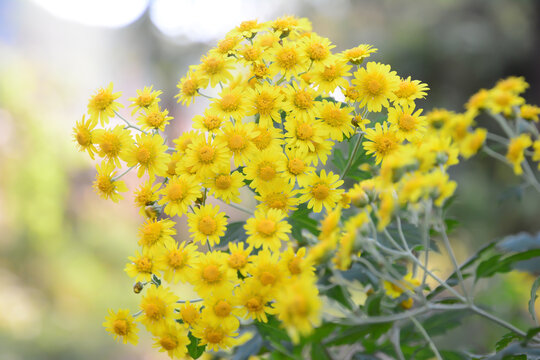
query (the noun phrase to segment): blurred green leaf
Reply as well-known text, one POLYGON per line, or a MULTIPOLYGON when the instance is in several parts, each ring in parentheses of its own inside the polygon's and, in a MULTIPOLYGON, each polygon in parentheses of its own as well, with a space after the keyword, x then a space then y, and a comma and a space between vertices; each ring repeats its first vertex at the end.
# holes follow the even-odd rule
POLYGON ((201 346, 197 345, 199 344, 199 339, 194 336, 189 331, 188 337, 189 335, 190 343, 187 347, 188 352, 189 354, 193 359, 197 359, 204 353, 206 348, 206 344, 201 346))
POLYGON ((503 255, 499 254, 495 255, 479 264, 476 270, 476 277, 475 281, 481 278, 486 277, 490 277, 497 273, 503 273, 511 271, 515 265, 517 263, 522 261, 540 257, 540 249, 533 249, 535 250, 530 250, 511 255, 503 255))
POLYGON ((245 221, 239 221, 237 222, 232 222, 227 225, 227 229, 224 236, 220 240, 220 244, 216 246, 216 249, 222 250, 227 249, 230 242, 245 242, 247 236, 244 227, 246 223, 245 221))
POLYGON ((521 339, 521 336, 520 336, 513 332, 511 332, 506 334, 496 343, 495 348, 496 352, 498 352, 502 350, 508 346, 509 344, 515 340, 521 339))
POLYGON ((316 236, 318 236, 320 232, 317 228, 318 222, 308 216, 312 211, 308 209, 306 204, 301 204, 297 210, 293 212, 289 218, 289 223, 292 227, 292 236, 301 244, 305 244, 302 234, 302 230, 306 230, 316 236))
POLYGON ((528 310, 536 324, 538 322, 536 317, 535 302, 538 296, 536 295, 538 289, 540 285, 540 277, 538 277, 534 282, 531 288, 530 297, 530 299, 528 305, 528 310))

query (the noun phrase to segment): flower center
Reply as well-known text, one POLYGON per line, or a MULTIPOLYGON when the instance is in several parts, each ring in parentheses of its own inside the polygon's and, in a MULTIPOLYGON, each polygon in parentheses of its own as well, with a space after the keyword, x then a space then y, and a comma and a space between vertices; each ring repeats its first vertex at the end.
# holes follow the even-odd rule
POLYGON ((135 260, 135 264, 138 272, 145 273, 151 273, 152 271, 152 261, 146 256, 135 260))
POLYGON ((163 311, 162 307, 158 304, 154 303, 149 303, 144 305, 143 309, 147 317, 155 321, 159 320, 162 316, 163 311))
POLYGON ((193 324, 198 318, 200 314, 194 306, 185 306, 187 307, 181 309, 181 316, 183 321, 188 324, 193 324))
POLYGON ((148 115, 146 119, 146 120, 148 124, 155 128, 157 128, 163 123, 164 119, 164 117, 162 113, 158 112, 153 112, 149 114, 148 115))
POLYGON ((188 79, 184 81, 182 85, 182 93, 186 95, 187 96, 194 96, 197 92, 198 88, 197 83, 194 79, 188 79))
POLYGON ((232 151, 238 151, 244 149, 246 145, 246 141, 244 137, 238 134, 233 134, 229 137, 228 141, 229 147, 232 151))
POLYGON ((257 112, 262 115, 266 115, 270 114, 270 113, 274 107, 274 98, 270 95, 266 93, 262 93, 257 96, 256 105, 257 112))
POLYGON ((265 271, 261 273, 260 279, 261 283, 266 286, 267 285, 274 285, 274 284, 276 280, 276 276, 270 272, 266 271, 265 271))
POLYGON ((220 270, 217 265, 212 264, 208 264, 203 270, 202 276, 205 281, 209 283, 213 283, 218 282, 221 278, 221 274, 220 270))
POLYGON ((225 190, 230 188, 232 181, 231 176, 229 175, 219 175, 216 179, 215 183, 217 188, 221 190, 225 190))
POLYGON ((308 51, 310 59, 315 61, 324 59, 328 56, 328 52, 327 48, 323 45, 319 43, 314 43, 309 46, 309 47, 308 51))
POLYGON ((174 202, 182 200, 184 197, 184 187, 180 184, 174 183, 170 185, 168 189, 168 193, 167 193, 170 200, 174 202))
POLYGON ((239 269, 243 267, 247 264, 247 257, 245 256, 241 253, 237 252, 230 255, 228 262, 229 266, 234 269, 239 269))
POLYGON ((162 227, 161 223, 157 222, 153 222, 148 224, 142 229, 142 241, 144 245, 151 246, 153 245, 160 239, 162 227))
POLYGON ((272 166, 268 164, 263 164, 263 165, 259 167, 259 175, 262 180, 267 181, 271 181, 275 176, 276 175, 276 171, 273 166, 272 166))
POLYGON ((296 133, 297 137, 301 140, 309 140, 313 137, 314 133, 314 131, 311 125, 307 123, 302 123, 298 125, 296 129, 296 133))
POLYGON ((108 176, 99 176, 97 179, 97 186, 99 190, 103 193, 107 194, 111 194, 114 191, 115 187, 108 176))
POLYGON ((329 82, 334 80, 339 77, 339 75, 337 67, 334 65, 330 65, 332 66, 326 66, 321 74, 321 76, 324 80, 329 82))
POLYGON ((230 94, 230 93, 222 96, 220 103, 222 110, 226 112, 233 112, 237 110, 239 106, 239 102, 240 98, 234 94, 230 94))
POLYGON ((313 97, 307 92, 303 90, 299 90, 301 91, 296 92, 294 96, 294 105, 298 108, 302 110, 310 109, 313 105, 313 97))
POLYGON ((245 60, 248 61, 255 61, 259 58, 260 54, 260 50, 258 48, 252 47, 248 47, 243 50, 242 55, 243 55, 245 60))
POLYGON ((416 86, 413 83, 409 82, 404 82, 400 83, 399 88, 393 93, 399 98, 407 98, 415 94, 416 90, 416 86))
POLYGON ((276 222, 272 220, 268 219, 262 219, 257 222, 257 224, 256 228, 259 233, 264 235, 268 237, 272 235, 276 232, 277 229, 276 222))
POLYGON ((116 319, 113 323, 113 329, 115 333, 121 336, 123 336, 127 335, 128 331, 128 322, 124 319, 116 319))
POLYGON ((287 197, 285 194, 281 193, 271 193, 266 196, 266 197, 265 201, 270 208, 285 210, 287 203, 287 197))
POLYGON ((414 130, 416 124, 415 119, 414 117, 409 114, 402 114, 400 118, 399 119, 399 125, 400 129, 406 132, 408 132, 414 130))
POLYGON ((113 100, 112 96, 102 89, 101 88, 95 96, 94 95, 93 102, 98 111, 102 111, 106 109, 113 101, 113 100))
POLYGON ((230 304, 223 300, 221 300, 217 302, 217 303, 214 307, 214 311, 217 316, 222 317, 227 317, 230 313, 232 308, 230 304))
POLYGON ((217 228, 217 224, 215 220, 209 216, 203 216, 199 221, 198 227, 199 231, 205 235, 213 235, 217 228))
POLYGON ((339 127, 343 124, 344 116, 343 118, 342 113, 339 109, 332 107, 324 110, 321 116, 323 118, 324 122, 333 127, 339 127))
POLYGON ((160 339, 160 344, 162 347, 164 349, 169 351, 175 349, 178 345, 177 341, 171 337, 167 335, 166 335, 160 339))
POLYGON ((312 189, 312 194, 315 199, 319 200, 323 200, 327 198, 329 196, 330 190, 329 186, 325 184, 320 183, 315 185, 312 189))
POLYGON ((143 93, 145 94, 141 94, 137 99, 137 105, 139 105, 141 107, 148 107, 152 102, 152 98, 149 94, 143 93))
POLYGON ((383 135, 377 139, 375 146, 378 153, 385 155, 392 151, 396 146, 396 142, 387 135, 383 135))
POLYGON ((223 340, 224 336, 223 332, 219 330, 210 328, 206 328, 206 338, 209 343, 215 344, 219 343, 223 340))
POLYGON ((90 145, 91 145, 92 141, 91 133, 85 129, 80 129, 76 134, 76 139, 79 144, 84 147, 90 145))
POLYGON ((266 129, 260 129, 260 133, 257 137, 253 139, 253 141, 255 145, 259 150, 263 150, 268 147, 272 139, 270 132, 266 129))
POLYGON ((374 77, 372 77, 372 78, 368 80, 366 85, 367 91, 371 96, 376 96, 381 94, 383 89, 382 82, 378 79, 374 77))
POLYGON ((305 164, 304 163, 301 159, 297 158, 292 158, 294 159, 289 160, 288 165, 289 172, 297 176, 298 175, 304 172, 305 168, 305 164))
POLYGON ((167 257, 167 261, 169 266, 174 269, 178 269, 183 267, 185 263, 186 259, 185 260, 185 255, 182 251, 174 250, 169 253, 167 257))
POLYGON ((115 156, 120 152, 121 146, 120 140, 115 134, 109 133, 105 133, 100 143, 100 148, 106 155, 111 156, 115 156))
POLYGON ((254 312, 258 311, 262 309, 262 304, 259 298, 255 297, 251 297, 245 304, 247 308, 250 312, 254 312))
POLYGON ((289 261, 288 266, 288 268, 291 274, 296 275, 300 274, 301 272, 301 266, 300 268, 301 259, 297 257, 294 257, 293 259, 289 261))
POLYGON ((287 48, 289 49, 283 49, 278 53, 276 57, 276 61, 279 66, 280 67, 286 70, 290 70, 291 69, 298 64, 298 55, 295 49, 291 48, 287 48))
POLYGON ((308 303, 305 298, 299 295, 296 295, 293 300, 291 304, 291 306, 289 310, 292 314, 299 315, 304 317, 308 315, 309 311, 309 307, 308 303))
POLYGON ((217 57, 208 57, 201 65, 201 66, 203 70, 206 74, 213 75, 217 73, 221 70, 224 61, 217 57))
POLYGON ((209 163, 213 161, 214 159, 215 152, 213 148, 209 145, 205 145, 200 148, 198 152, 200 161, 204 163, 209 163))
POLYGON ((236 43, 235 39, 233 38, 225 38, 218 43, 218 51, 223 54, 225 54, 232 50, 234 47, 236 43))
POLYGON ((259 78, 261 78, 267 75, 268 74, 268 70, 267 66, 263 63, 253 63, 252 67, 252 71, 255 76, 259 78))
POLYGON ((137 161, 142 164, 147 164, 149 161, 151 157, 151 154, 148 148, 142 146, 137 149, 136 156, 137 161))
POLYGON ((205 117, 204 117, 202 121, 205 127, 209 130, 213 130, 219 127, 221 124, 222 119, 220 117, 213 115, 209 115, 205 117))

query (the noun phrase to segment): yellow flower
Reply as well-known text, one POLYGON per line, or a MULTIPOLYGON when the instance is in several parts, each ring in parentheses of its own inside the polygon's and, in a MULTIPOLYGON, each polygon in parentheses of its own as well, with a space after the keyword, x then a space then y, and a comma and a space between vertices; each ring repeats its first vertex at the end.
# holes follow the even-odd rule
POLYGON ((282 241, 288 241, 289 239, 288 233, 291 233, 291 226, 284 219, 286 215, 282 211, 275 209, 270 209, 266 211, 260 209, 255 211, 254 218, 249 218, 244 227, 248 236, 246 241, 255 248, 271 249, 271 251, 278 252, 281 247, 282 241))
POLYGON ((345 60, 334 56, 327 63, 314 73, 314 81, 318 86, 318 91, 326 93, 331 93, 338 87, 347 88, 349 84, 346 78, 352 74, 349 71, 352 66, 348 65, 345 60))
POLYGON ((242 36, 247 39, 253 38, 257 33, 264 30, 267 23, 260 23, 256 20, 249 20, 241 22, 239 26, 235 27, 229 34, 232 35, 237 34, 242 36))
POLYGON ((229 290, 221 289, 212 293, 212 295, 204 299, 204 307, 202 314, 203 319, 221 323, 229 323, 231 329, 235 330, 240 326, 237 316, 240 316, 241 311, 238 307, 238 299, 229 290))
POLYGON ((244 249, 245 243, 241 242, 235 243, 231 241, 229 244, 229 250, 230 254, 227 259, 227 263, 230 268, 236 271, 239 271, 243 276, 247 275, 246 267, 250 262, 250 255, 252 251, 253 247, 251 245, 244 249))
POLYGON ((297 147, 302 154, 306 154, 310 151, 314 153, 316 144, 321 143, 324 141, 325 132, 320 121, 307 119, 303 120, 295 118, 286 120, 285 127, 286 132, 285 137, 288 145, 292 147, 297 147))
POLYGON ((161 328, 156 333, 156 337, 154 337, 155 342, 154 347, 159 348, 159 352, 167 352, 167 353, 171 359, 176 358, 180 359, 185 357, 187 353, 187 346, 190 342, 185 329, 181 325, 174 321, 169 321, 161 328))
POLYGON ((494 89, 511 92, 515 94, 519 94, 524 92, 530 85, 525 81, 524 77, 509 76, 508 78, 499 80, 496 85, 494 89))
POLYGON ((187 147, 184 163, 185 167, 191 167, 195 170, 198 177, 203 178, 211 176, 217 172, 222 168, 229 166, 230 160, 230 153, 227 148, 227 144, 219 139, 213 139, 209 136, 200 135, 192 139, 192 143, 187 147))
POLYGON ((133 103, 128 107, 134 107, 131 115, 134 115, 137 111, 149 109, 152 106, 159 103, 161 99, 159 97, 162 93, 161 89, 152 91, 153 85, 149 87, 145 86, 142 90, 136 90, 137 96, 127 99, 133 103))
POLYGON ((135 277, 135 281, 147 282, 151 280, 152 274, 156 274, 161 270, 161 266, 154 259, 150 251, 145 249, 142 254, 137 251, 135 256, 127 258, 132 262, 127 264, 124 270, 129 277, 135 277))
POLYGON ((314 118, 319 116, 320 106, 320 102, 315 101, 317 94, 313 89, 307 86, 303 87, 296 82, 292 82, 285 90, 285 100, 282 104, 282 109, 286 112, 290 113, 291 116, 298 120, 306 122, 314 118))
POLYGON ((201 76, 197 73, 191 68, 186 76, 181 79, 177 85, 179 89, 179 93, 174 97, 178 98, 177 102, 183 105, 188 106, 194 101, 195 96, 199 96, 198 90, 203 86, 204 81, 201 76))
POLYGON ((448 125, 455 114, 452 112, 445 109, 434 108, 426 114, 426 119, 428 123, 431 128, 436 130, 445 128, 448 125))
POLYGON ((209 84, 213 87, 217 86, 220 82, 224 84, 232 80, 233 76, 231 72, 233 68, 233 64, 231 60, 220 55, 210 53, 205 56, 201 57, 201 63, 198 67, 197 73, 200 75, 202 86, 205 87, 209 84))
POLYGON ((469 158, 478 152, 483 145, 487 136, 487 130, 482 128, 478 128, 472 133, 467 133, 467 135, 460 144, 460 152, 463 157, 469 158))
POLYGON ((394 90, 390 98, 394 103, 394 105, 399 105, 403 107, 407 106, 413 106, 416 99, 423 99, 427 94, 426 90, 430 90, 427 84, 422 83, 418 80, 411 80, 410 76, 406 79, 401 79, 398 88, 394 90))
POLYGON ((220 199, 228 204, 231 202, 237 203, 241 202, 239 189, 244 186, 244 176, 238 171, 231 172, 226 168, 217 173, 206 181, 205 186, 209 188, 209 193, 210 195, 220 199))
POLYGON ((310 334, 316 326, 320 325, 321 321, 321 311, 322 303, 318 295, 318 290, 311 277, 298 277, 285 285, 279 293, 275 305, 275 311, 294 343, 298 343, 299 339, 299 335, 306 336, 310 334))
POLYGON ((283 267, 286 271, 287 275, 292 277, 301 276, 313 276, 315 269, 311 261, 306 258, 306 247, 299 248, 296 254, 293 248, 289 246, 286 251, 281 254, 281 259, 280 261, 283 265, 283 267))
POLYGON ((352 82, 357 88, 361 97, 360 107, 367 106, 368 111, 373 112, 380 112, 382 107, 389 108, 389 98, 393 97, 393 92, 399 88, 400 80, 395 71, 391 71, 390 65, 385 65, 380 63, 368 62, 365 68, 361 68, 355 73, 352 82))
POLYGON ((390 223, 395 207, 395 200, 391 190, 383 191, 379 196, 380 200, 378 209, 377 213, 377 217, 379 220, 377 227, 378 230, 381 231, 390 223))
POLYGON ((274 294, 279 288, 285 279, 285 273, 281 263, 279 261, 279 252, 272 253, 267 249, 263 249, 253 256, 253 259, 247 270, 252 276, 254 280, 265 288, 271 290, 271 294, 274 294))
POLYGON ((244 94, 244 88, 236 86, 238 87, 229 87, 222 90, 217 98, 212 99, 212 103, 210 105, 209 113, 228 119, 230 117, 239 122, 247 115, 249 103, 244 94))
POLYGON ((140 238, 138 244, 143 247, 143 250, 147 249, 154 253, 158 248, 161 252, 164 246, 174 244, 176 240, 171 236, 176 234, 174 227, 176 223, 168 219, 163 219, 159 220, 155 219, 147 219, 145 223, 139 228, 139 236, 140 238))
POLYGON ((139 168, 137 173, 138 177, 142 177, 147 172, 151 178, 155 175, 160 176, 164 176, 167 171, 167 165, 169 160, 169 156, 166 152, 168 147, 164 143, 164 139, 159 135, 141 134, 136 136, 136 143, 131 145, 126 151, 124 155, 124 159, 129 167, 138 166, 139 168))
POLYGON ((449 180, 449 175, 437 168, 436 170, 428 174, 426 179, 427 185, 432 187, 433 189, 431 192, 433 198, 435 199, 434 204, 439 207, 443 205, 444 201, 453 195, 455 190, 458 184, 454 181, 449 180))
POLYGON ((426 130, 426 116, 420 116, 422 109, 418 109, 415 113, 415 106, 413 102, 411 106, 405 104, 402 108, 398 105, 388 109, 388 122, 391 124, 390 131, 394 131, 400 140, 407 140, 412 142, 422 137, 426 130))
POLYGON ((332 59, 331 49, 335 47, 335 45, 332 45, 329 39, 321 37, 314 33, 309 33, 303 37, 301 42, 299 46, 303 49, 307 58, 311 65, 317 68, 320 66, 328 65, 332 59))
POLYGON ((194 208, 192 213, 187 213, 190 236, 193 237, 195 242, 199 242, 203 244, 207 241, 212 246, 220 243, 220 237, 224 235, 226 229, 227 221, 223 212, 219 212, 219 205, 214 206, 209 203, 198 208, 194 208))
POLYGON ((120 167, 120 163, 119 159, 123 157, 128 147, 132 144, 133 140, 131 133, 123 128, 123 126, 117 126, 110 130, 98 129, 94 131, 95 137, 95 144, 98 145, 99 149, 98 155, 117 167, 120 167))
MULTIPOLYGON (((536 140, 533 144, 534 151, 532 159, 534 161, 539 161, 540 159, 540 140, 536 140)), ((540 162, 538 165, 539 169, 540 167, 540 162)))
POLYGON ((261 46, 255 43, 253 44, 246 44, 241 47, 238 51, 238 52, 240 56, 240 60, 244 62, 245 63, 250 64, 254 62, 259 61, 263 52, 263 50, 261 46))
POLYGON ((241 311, 242 317, 254 319, 261 322, 267 322, 267 314, 273 314, 275 312, 270 303, 273 299, 270 293, 270 289, 262 285, 258 282, 251 278, 247 278, 235 291, 235 294, 238 300, 239 305, 241 305, 241 311))
POLYGON ((173 320, 174 312, 174 308, 178 297, 172 293, 169 289, 163 286, 158 287, 151 285, 147 291, 146 295, 142 299, 140 305, 142 312, 140 320, 150 332, 155 332, 161 329, 168 321, 173 320))
POLYGON ((309 175, 316 169, 310 165, 305 156, 296 149, 292 149, 287 147, 285 151, 287 158, 284 158, 279 162, 278 169, 289 183, 294 185, 297 181, 300 186, 304 186, 308 179, 309 175))
POLYGON ((365 139, 370 141, 363 143, 363 146, 366 151, 366 154, 374 154, 375 156, 376 164, 380 164, 384 158, 398 149, 400 142, 396 132, 388 128, 388 123, 384 122, 382 127, 380 123, 375 124, 375 129, 366 129, 365 139))
POLYGON ((248 100, 249 108, 246 115, 252 115, 259 114, 259 122, 262 127, 273 127, 273 120, 281 124, 281 116, 279 112, 284 99, 284 96, 281 91, 281 87, 271 86, 265 82, 261 85, 257 86, 253 89, 249 91, 247 96, 248 100))
POLYGON ((127 187, 123 181, 116 180, 114 179, 115 171, 115 167, 109 163, 104 162, 100 165, 97 165, 97 170, 96 179, 93 186, 101 197, 105 199, 110 199, 115 202, 124 198, 118 193, 128 191, 127 187))
POLYGON ((339 175, 330 172, 326 173, 326 169, 322 169, 319 175, 312 173, 304 189, 300 190, 303 195, 299 198, 301 203, 308 202, 307 207, 311 209, 312 208, 315 213, 321 212, 323 207, 328 211, 335 207, 339 201, 344 190, 337 188, 345 182, 339 179, 339 175))
POLYGON ((197 323, 191 333, 196 337, 200 339, 199 346, 206 345, 206 349, 209 350, 217 351, 221 349, 225 350, 235 345, 237 340, 233 338, 237 336, 236 329, 230 322, 221 323, 211 319, 203 319, 202 321, 197 323))
POLYGON ((200 255, 197 260, 193 265, 193 270, 190 274, 191 276, 190 283, 194 285, 196 292, 202 297, 207 296, 214 291, 218 291, 221 289, 231 291, 236 277, 235 272, 227 266, 226 259, 226 254, 218 251, 219 252, 210 252, 200 255))
POLYGON ((138 119, 138 124, 140 124, 143 130, 159 130, 164 131, 169 122, 173 117, 168 115, 168 109, 161 110, 157 102, 145 108, 144 112, 138 119))
POLYGON ((157 193, 163 197, 157 202, 161 205, 165 205, 164 211, 167 215, 172 216, 176 215, 180 216, 187 212, 189 206, 195 202, 202 194, 200 190, 200 186, 193 176, 188 175, 174 176, 170 179, 165 188, 162 189, 157 193))
POLYGON ((321 164, 325 165, 329 155, 331 154, 334 143, 330 140, 324 139, 312 141, 313 148, 309 148, 305 156, 306 161, 316 166, 318 165, 320 159, 321 164))
POLYGON ((402 280, 397 281, 396 283, 384 280, 383 284, 384 290, 388 296, 394 299, 398 298, 403 293, 407 290, 412 291, 416 288, 420 286, 421 282, 417 279, 413 278, 411 273, 407 273, 402 280))
POLYGON ((147 181, 141 185, 138 190, 134 191, 134 201, 136 206, 140 208, 139 213, 144 216, 151 218, 155 218, 157 215, 154 209, 148 208, 146 207, 151 207, 159 198, 157 192, 161 186, 161 183, 158 183, 152 186, 152 181, 147 181))
POLYGON ((478 111, 483 110, 486 108, 487 102, 489 99, 490 93, 488 90, 484 89, 480 89, 479 91, 471 96, 466 104, 465 103, 465 108, 470 111, 478 111))
POLYGON ((204 131, 215 135, 218 133, 223 123, 226 121, 224 117, 217 115, 213 114, 205 109, 204 116, 198 115, 193 118, 193 129, 201 129, 204 131))
POLYGON ((307 62, 307 58, 301 54, 296 43, 284 40, 282 44, 276 44, 271 51, 273 57, 273 61, 269 69, 271 75, 274 76, 280 73, 288 82, 292 76, 306 70, 309 65, 307 62))
POLYGON ((295 38, 299 33, 304 32, 310 32, 312 28, 310 21, 306 18, 298 18, 291 15, 287 15, 276 19, 273 21, 269 22, 269 25, 274 32, 281 37, 290 37, 295 38))
POLYGON ((523 171, 521 165, 521 163, 525 160, 524 155, 524 150, 532 145, 532 141, 529 134, 522 134, 511 139, 509 144, 508 149, 506 156, 509 162, 513 165, 514 169, 514 173, 517 175, 521 175, 523 171))
POLYGON ((366 44, 362 44, 353 48, 346 50, 339 54, 340 57, 353 64, 358 65, 362 63, 364 59, 368 57, 373 53, 377 52, 378 49, 372 47, 372 45, 366 44))
POLYGON ((320 118, 322 121, 321 125, 324 131, 327 132, 330 139, 338 141, 342 141, 344 137, 349 138, 354 132, 354 130, 351 122, 352 118, 351 112, 353 111, 353 108, 346 106, 342 107, 340 103, 336 103, 323 100, 320 110, 320 118))
POLYGON ((253 123, 245 123, 237 122, 233 124, 229 122, 222 128, 222 132, 216 137, 222 142, 226 144, 233 157, 235 166, 245 165, 254 155, 258 150, 252 142, 252 140, 256 135, 253 123))
POLYGON ((164 252, 157 259, 158 262, 163 270, 163 276, 166 281, 170 283, 177 283, 180 281, 184 283, 188 280, 192 265, 199 255, 197 248, 194 244, 190 244, 186 245, 186 241, 179 244, 175 243, 166 243, 164 252))
POLYGON ((296 196, 299 192, 298 190, 294 190, 294 184, 288 182, 284 179, 279 180, 275 186, 269 189, 260 191, 258 196, 257 194, 254 198, 262 203, 257 206, 263 209, 278 209, 287 213, 293 210, 296 210, 299 201, 296 196))
POLYGON ((268 150, 261 151, 253 158, 251 160, 244 169, 245 178, 252 181, 249 186, 259 192, 274 188, 281 181, 282 177, 278 169, 278 164, 285 155, 281 152, 272 152, 268 150))
POLYGON ((232 55, 236 53, 236 49, 238 45, 242 40, 242 38, 235 34, 227 34, 225 38, 219 41, 218 42, 217 47, 209 51, 213 54, 218 54, 222 56, 227 56, 232 55))
POLYGON ((118 108, 123 107, 123 105, 119 103, 114 101, 121 96, 122 92, 113 93, 113 84, 112 82, 105 88, 101 88, 97 90, 95 95, 91 96, 88 105, 88 111, 90 118, 93 122, 97 122, 99 120, 102 126, 108 123, 110 117, 114 117, 114 112, 118 110, 118 108))
POLYGON ((506 116, 510 116, 513 112, 513 108, 520 105, 524 104, 525 100, 521 97, 517 95, 513 92, 496 88, 491 90, 486 107, 494 113, 501 113, 506 116))
POLYGON ((125 344, 130 343, 136 345, 138 341, 137 331, 139 330, 134 322, 134 318, 129 314, 129 310, 125 309, 121 309, 116 313, 112 310, 109 309, 109 316, 105 317, 106 321, 102 325, 107 329, 105 330, 109 332, 113 335, 114 339, 122 342, 125 344))
POLYGON ((525 104, 520 107, 520 115, 523 119, 531 121, 538 122, 539 120, 540 111, 540 107, 532 105, 526 104, 525 104))
POLYGON ((283 143, 281 131, 276 128, 272 126, 266 127, 260 124, 256 124, 255 131, 259 134, 251 140, 257 148, 261 151, 268 149, 273 152, 279 152, 283 150, 281 148, 283 143))
POLYGON ((91 159, 94 159, 94 155, 97 151, 94 143, 95 139, 94 130, 96 123, 90 119, 85 120, 85 116, 83 115, 82 119, 76 122, 76 126, 72 128, 75 142, 77 143, 77 147, 79 151, 87 151, 91 159))
POLYGON ((189 302, 191 301, 187 301, 179 306, 179 310, 180 318, 183 322, 184 327, 188 328, 193 327, 198 323, 201 318, 201 306, 198 304, 193 304, 189 302))
POLYGON ((194 139, 200 136, 199 132, 192 130, 184 132, 178 137, 179 138, 173 140, 175 147, 176 151, 181 154, 185 154, 188 148, 192 143, 194 139))

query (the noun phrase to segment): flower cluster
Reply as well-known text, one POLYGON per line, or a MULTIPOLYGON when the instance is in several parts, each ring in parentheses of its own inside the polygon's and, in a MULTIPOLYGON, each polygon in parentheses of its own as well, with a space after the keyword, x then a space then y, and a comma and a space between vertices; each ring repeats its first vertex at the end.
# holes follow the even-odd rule
MULTIPOLYGON (((289 16, 264 23, 245 21, 230 32, 179 80, 177 100, 187 107, 197 99, 209 102, 205 111, 193 119, 193 129, 178 136, 168 145, 163 133, 173 117, 159 105, 161 92, 147 86, 130 99, 137 126, 118 115, 120 93, 114 93, 112 85, 98 90, 88 103, 88 117, 76 123, 74 134, 79 149, 101 159, 94 186, 100 196, 117 201, 127 189, 119 169, 124 165, 146 179, 134 193, 134 201, 144 219, 139 230, 139 247, 124 269, 136 281, 136 293, 144 291, 136 319, 126 310, 111 313, 104 325, 114 336, 126 342, 136 342, 138 321, 155 337, 156 347, 174 357, 183 357, 191 343, 209 350, 227 349, 241 343, 241 327, 267 322, 270 316, 277 318, 294 342, 311 333, 321 322, 322 303, 316 270, 323 264, 343 272, 370 250, 369 235, 384 231, 397 215, 413 221, 433 206, 440 208, 454 192, 457 183, 449 179, 447 168, 481 150, 486 138, 486 130, 472 128, 481 108, 506 115, 519 113, 524 119, 538 121, 539 108, 524 104, 518 94, 527 86, 522 80, 512 78, 474 96, 461 115, 438 109, 425 114, 414 102, 427 96, 428 85, 399 75, 389 65, 366 60, 378 50, 365 44, 334 54, 331 41, 311 31, 310 21, 289 16), (169 284, 190 284, 201 298, 184 299, 170 289, 169 284), (231 223, 220 202, 251 215, 245 222, 231 223), (190 234, 175 241, 177 217, 186 216, 190 234), (298 217, 321 222, 314 232, 295 229, 298 217), (239 205, 248 195, 258 203, 254 210, 239 205), (115 115, 126 123, 102 129, 115 115), (209 89, 218 96, 204 94, 209 89), (348 157, 342 154, 348 146, 348 157)), ((394 281, 379 279, 389 299, 399 298, 404 308, 412 307, 412 299, 405 295, 420 285, 409 273, 394 281)), ((532 140, 522 135, 509 143, 507 159, 518 165, 532 140)), ((540 142, 535 141, 535 156, 540 158, 540 142)))

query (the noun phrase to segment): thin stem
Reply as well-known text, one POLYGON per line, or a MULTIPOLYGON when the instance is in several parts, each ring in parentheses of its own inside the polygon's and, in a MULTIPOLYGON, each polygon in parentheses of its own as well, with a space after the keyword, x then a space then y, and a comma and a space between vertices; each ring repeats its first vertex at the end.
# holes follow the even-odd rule
POLYGON ((531 185, 539 192, 540 192, 540 184, 538 181, 527 160, 525 159, 522 164, 523 164, 523 168, 525 172, 525 176, 531 185))
POLYGON ((209 99, 213 99, 213 98, 201 92, 199 91, 201 90, 197 90, 197 93, 202 96, 209 99))
POLYGON ((485 145, 482 148, 483 151, 488 155, 502 162, 510 165, 509 161, 502 155, 491 149, 485 145))
POLYGON ((215 198, 218 200, 222 202, 231 207, 248 214, 250 215, 254 215, 254 212, 240 205, 233 203, 234 202, 227 203, 222 200, 218 198, 215 198))
POLYGON ((202 298, 195 298, 197 299, 187 300, 179 300, 175 302, 178 303, 182 304, 188 302, 192 303, 204 301, 203 300, 202 298))
POLYGON ((130 167, 122 173, 112 178, 111 181, 112 182, 116 181, 123 177, 123 176, 129 172, 135 167, 138 165, 134 165, 130 167))
POLYGON ((401 349, 400 342, 400 328, 396 326, 396 324, 393 325, 389 339, 399 360, 405 360, 405 357, 401 349))
POLYGON ((431 211, 431 201, 425 202, 424 212, 425 210, 424 218, 422 235, 422 239, 424 248, 424 266, 421 267, 424 269, 424 274, 423 274, 421 287, 424 288, 427 279, 428 269, 427 271, 429 259, 429 240, 430 242, 429 233, 429 219, 431 211))
POLYGON ((398 231, 398 233, 403 244, 405 250, 409 251, 409 248, 405 237, 402 229, 402 225, 401 220, 399 216, 398 217, 397 215, 396 220, 398 231))
MULTIPOLYGON (((442 218, 442 214, 439 217, 439 224, 441 228, 441 233, 445 247, 450 257, 458 277, 459 281, 463 294, 467 299, 470 304, 472 301, 467 291, 464 283, 464 279, 461 272, 460 267, 458 263, 453 250, 450 244, 448 236, 446 232, 446 226, 442 218)), ((442 213, 442 209, 441 212, 442 213)))
POLYGON ((483 310, 475 305, 471 305, 470 308, 471 310, 479 315, 491 320, 492 321, 502 326, 523 337, 527 334, 523 331, 517 328, 511 324, 483 310))
POLYGON ((133 318, 137 317, 142 314, 143 310, 138 311, 137 313, 135 313, 131 316, 135 317, 133 318))
POLYGON ((364 133, 362 131, 359 136, 351 154, 350 155, 345 167, 340 176, 340 179, 343 179, 346 174, 349 170, 353 162, 363 137, 364 133))
POLYGON ((147 132, 143 130, 138 127, 133 125, 127 120, 118 113, 119 112, 114 111, 115 115, 125 122, 128 125, 124 128, 132 128, 141 132, 145 134, 147 134, 147 132))
POLYGON ((507 146, 509 142, 507 138, 503 137, 493 133, 489 133, 488 131, 487 136, 487 138, 491 140, 495 141, 499 143, 507 146))
POLYGON ((496 120, 507 135, 510 138, 512 138, 514 134, 512 130, 508 124, 506 120, 501 114, 491 113, 491 116, 496 120))
POLYGON ((411 320, 426 340, 427 341, 435 356, 438 360, 443 360, 443 359, 435 345, 431 338, 424 328, 421 324, 417 319, 411 316, 410 318, 411 320))

